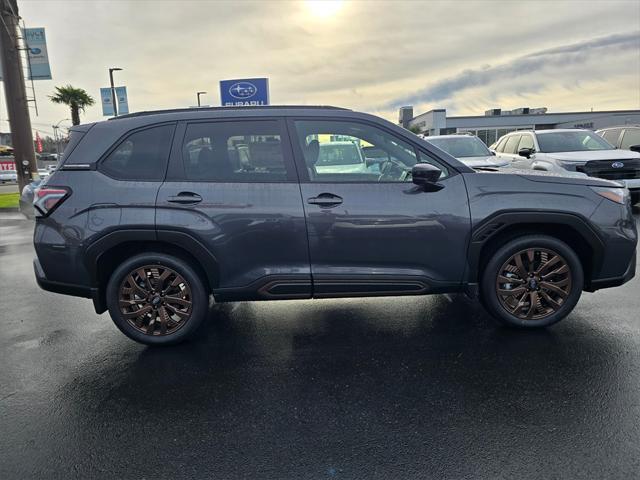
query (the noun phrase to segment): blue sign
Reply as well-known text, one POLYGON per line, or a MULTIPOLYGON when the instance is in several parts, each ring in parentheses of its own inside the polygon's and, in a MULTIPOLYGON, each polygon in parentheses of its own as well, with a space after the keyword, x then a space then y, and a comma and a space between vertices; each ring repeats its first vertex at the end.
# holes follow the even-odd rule
MULTIPOLYGON (((100 89, 100 95, 103 112, 103 116, 113 116, 114 112, 112 98, 111 88, 108 87, 100 89)), ((119 115, 129 113, 128 101, 126 87, 122 86, 120 87, 115 87, 115 92, 118 104, 117 106, 119 115)))
POLYGON ((269 87, 267 78, 254 78, 250 79, 244 79, 226 80, 220 81, 220 97, 222 106, 254 106, 269 105, 269 87))
POLYGON ((43 80, 52 79, 46 43, 45 31, 44 28, 25 28, 23 32, 28 53, 29 71, 30 79, 37 80, 43 80))

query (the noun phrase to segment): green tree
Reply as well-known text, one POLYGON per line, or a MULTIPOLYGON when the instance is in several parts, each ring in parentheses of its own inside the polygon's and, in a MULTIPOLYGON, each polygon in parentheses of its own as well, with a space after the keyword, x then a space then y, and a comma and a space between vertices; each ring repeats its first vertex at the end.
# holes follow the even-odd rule
POLYGON ((83 89, 74 87, 70 85, 67 85, 62 87, 55 87, 56 93, 50 96, 49 97, 53 103, 64 104, 70 108, 72 121, 73 125, 80 125, 80 111, 84 112, 85 108, 94 104, 95 102, 93 98, 83 89))
POLYGON ((415 126, 411 126, 409 129, 412 133, 417 134, 421 133, 421 131, 419 127, 415 126))

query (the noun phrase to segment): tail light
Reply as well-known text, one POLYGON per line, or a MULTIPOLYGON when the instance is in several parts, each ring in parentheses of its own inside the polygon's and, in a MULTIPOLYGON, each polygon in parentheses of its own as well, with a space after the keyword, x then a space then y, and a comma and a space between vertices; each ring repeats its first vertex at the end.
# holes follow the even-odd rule
POLYGON ((45 185, 35 191, 33 206, 37 217, 44 217, 48 215, 60 205, 64 200, 70 196, 71 190, 66 187, 57 187, 45 185))

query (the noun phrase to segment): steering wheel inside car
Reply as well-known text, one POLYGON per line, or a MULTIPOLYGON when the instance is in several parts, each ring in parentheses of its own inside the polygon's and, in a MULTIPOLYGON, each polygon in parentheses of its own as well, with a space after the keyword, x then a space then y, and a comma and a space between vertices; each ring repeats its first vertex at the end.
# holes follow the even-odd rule
POLYGON ((411 168, 405 164, 393 158, 389 157, 388 159, 383 162, 380 171, 380 175, 377 181, 391 180, 395 180, 403 182, 407 180, 411 172, 411 168))

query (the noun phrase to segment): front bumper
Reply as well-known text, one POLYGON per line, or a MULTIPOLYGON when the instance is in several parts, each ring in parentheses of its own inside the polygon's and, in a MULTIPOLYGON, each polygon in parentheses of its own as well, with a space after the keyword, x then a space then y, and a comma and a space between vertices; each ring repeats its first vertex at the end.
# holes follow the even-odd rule
POLYGON ((637 259, 637 251, 635 251, 627 269, 623 275, 616 277, 605 278, 593 280, 591 281, 585 290, 591 292, 601 289, 619 286, 631 280, 635 276, 637 259))

